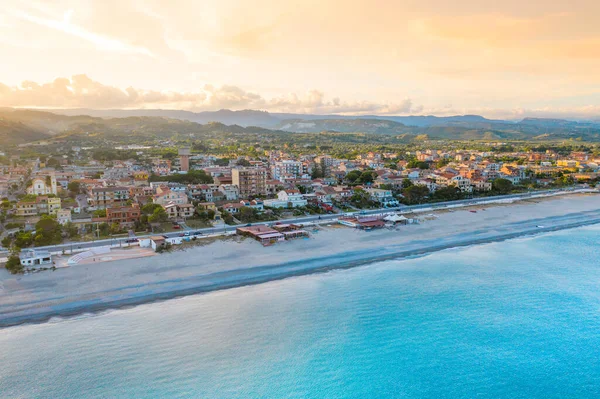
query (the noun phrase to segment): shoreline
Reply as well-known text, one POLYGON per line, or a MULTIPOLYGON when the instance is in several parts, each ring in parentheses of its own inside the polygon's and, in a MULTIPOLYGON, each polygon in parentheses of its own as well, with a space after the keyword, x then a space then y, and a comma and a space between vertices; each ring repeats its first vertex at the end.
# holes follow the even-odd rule
MULTIPOLYGON (((419 257, 445 250, 502 241, 591 225, 600 224, 600 209, 596 209, 540 218, 530 218, 519 222, 488 226, 486 230, 476 230, 466 234, 454 233, 439 239, 422 239, 388 245, 380 244, 376 246, 325 255, 268 264, 262 263, 245 268, 216 270, 206 274, 199 274, 111 288, 103 291, 89 292, 69 298, 68 296, 52 296, 38 301, 18 302, 11 305, 0 306, 0 329, 23 324, 37 324, 46 322, 55 317, 68 318, 83 314, 92 314, 114 309, 124 308, 191 295, 258 284, 306 275, 346 269, 384 261, 419 257)), ((367 238, 370 233, 365 233, 367 238)))

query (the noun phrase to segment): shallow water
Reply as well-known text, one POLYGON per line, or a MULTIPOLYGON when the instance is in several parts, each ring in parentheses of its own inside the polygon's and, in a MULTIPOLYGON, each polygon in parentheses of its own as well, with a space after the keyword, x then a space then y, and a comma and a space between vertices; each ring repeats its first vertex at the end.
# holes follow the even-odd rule
POLYGON ((536 237, 438 252, 418 259, 383 262, 362 267, 194 296, 37 325, 26 325, 0 330, 0 398, 371 398, 410 397, 579 398, 600 396, 600 257, 598 249, 599 226, 563 231, 536 237))

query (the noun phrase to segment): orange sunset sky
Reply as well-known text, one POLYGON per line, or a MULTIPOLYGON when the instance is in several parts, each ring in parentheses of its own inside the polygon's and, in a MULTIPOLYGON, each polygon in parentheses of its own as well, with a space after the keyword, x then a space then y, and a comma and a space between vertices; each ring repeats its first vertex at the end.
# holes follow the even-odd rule
POLYGON ((600 119, 600 0, 505 0, 501 1, 479 0, 320 1, 228 0, 165 1, 153 0, 102 0, 32 1, 4 0, 0 11, 0 106, 59 108, 169 108, 195 111, 250 108, 279 112, 359 114, 427 114, 442 115, 472 113, 501 118, 533 116, 600 119))

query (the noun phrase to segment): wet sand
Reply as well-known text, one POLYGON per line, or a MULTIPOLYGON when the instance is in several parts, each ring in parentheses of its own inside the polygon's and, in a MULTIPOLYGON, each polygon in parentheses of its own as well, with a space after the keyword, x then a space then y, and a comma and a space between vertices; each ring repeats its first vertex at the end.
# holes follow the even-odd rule
POLYGON ((67 316, 139 304, 181 296, 224 289, 335 269, 353 267, 383 260, 417 256, 450 248, 503 240, 539 233, 600 223, 600 195, 586 194, 519 202, 514 204, 489 207, 480 206, 469 209, 461 209, 433 212, 437 217, 417 225, 401 226, 393 230, 384 229, 367 232, 346 228, 324 228, 307 238, 264 247, 252 240, 231 238, 151 257, 84 265, 21 276, 13 276, 0 270, 0 327, 29 322, 43 322, 54 316, 67 316))

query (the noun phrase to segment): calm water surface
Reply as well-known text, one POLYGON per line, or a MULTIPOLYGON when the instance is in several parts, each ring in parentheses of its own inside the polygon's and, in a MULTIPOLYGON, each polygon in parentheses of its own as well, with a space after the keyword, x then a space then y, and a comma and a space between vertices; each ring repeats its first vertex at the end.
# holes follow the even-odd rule
POLYGON ((26 325, 0 330, 0 398, 425 398, 600 398, 600 227, 561 231, 543 236, 446 251, 413 260, 395 261, 184 298, 38 325, 26 325))

